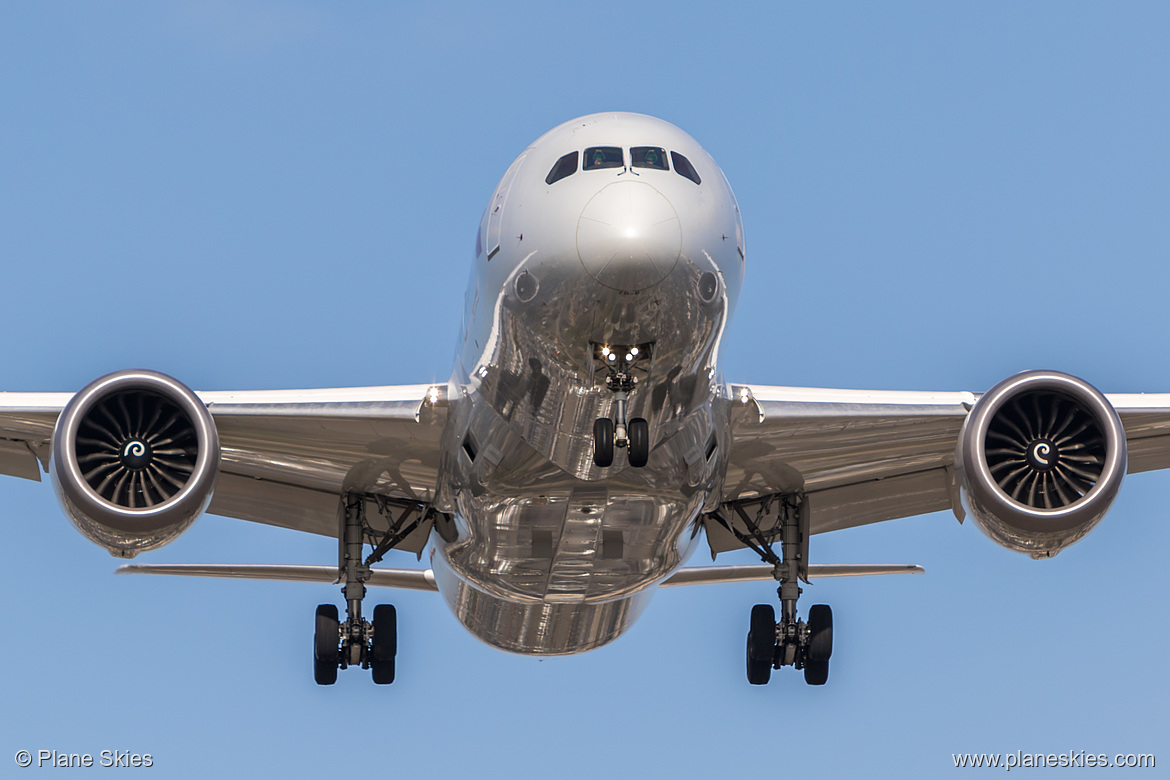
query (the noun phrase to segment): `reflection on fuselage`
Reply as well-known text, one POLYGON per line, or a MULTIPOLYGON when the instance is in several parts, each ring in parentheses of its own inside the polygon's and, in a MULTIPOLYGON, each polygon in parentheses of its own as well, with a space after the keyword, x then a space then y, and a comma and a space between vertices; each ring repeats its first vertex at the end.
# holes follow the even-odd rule
POLYGON ((716 368, 719 340, 742 285, 744 254, 742 227, 734 197, 713 159, 684 132, 658 119, 632 114, 598 114, 567 122, 538 139, 509 168, 484 212, 464 319, 462 347, 449 388, 451 410, 444 439, 438 506, 456 515, 456 531, 437 543, 433 563, 441 590, 464 625, 490 644, 517 652, 547 654, 578 652, 609 642, 632 623, 658 583, 685 562, 697 534, 697 516, 716 502, 727 463, 727 413, 716 368), (593 421, 613 414, 614 394, 606 387, 612 345, 629 355, 638 383, 629 398, 629 416, 649 420, 651 452, 647 467, 631 468, 620 452, 608 469, 593 465, 593 421), (643 344, 639 359, 627 350, 643 344))

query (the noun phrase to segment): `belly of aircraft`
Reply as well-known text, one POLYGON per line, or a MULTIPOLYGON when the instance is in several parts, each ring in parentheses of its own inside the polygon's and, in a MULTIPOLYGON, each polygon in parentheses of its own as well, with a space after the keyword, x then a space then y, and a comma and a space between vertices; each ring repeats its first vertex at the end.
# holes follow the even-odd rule
POLYGON ((573 485, 538 485, 528 496, 463 495, 459 520, 463 539, 436 547, 433 563, 438 584, 457 616, 478 638, 512 652, 547 655, 581 652, 610 642, 633 623, 652 593, 652 586, 678 568, 692 551, 696 518, 705 497, 703 493, 665 495, 642 486, 636 491, 618 483, 573 481, 573 485))

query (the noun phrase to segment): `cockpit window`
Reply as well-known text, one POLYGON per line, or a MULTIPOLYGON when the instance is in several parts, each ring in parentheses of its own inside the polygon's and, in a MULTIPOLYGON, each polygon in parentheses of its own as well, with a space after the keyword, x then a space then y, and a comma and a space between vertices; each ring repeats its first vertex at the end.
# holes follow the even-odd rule
POLYGON ((545 179, 546 183, 550 185, 576 172, 578 167, 578 153, 574 151, 559 158, 545 179))
POLYGON ((691 180, 696 184, 701 184, 701 180, 699 175, 686 157, 672 150, 671 154, 674 170, 681 175, 691 180))
POLYGON ((662 170, 668 170, 665 149, 658 147, 643 147, 631 147, 631 158, 632 166, 636 168, 646 168, 662 170))
POLYGON ((583 170, 589 170, 607 168, 624 167, 622 148, 618 147, 590 147, 585 150, 584 155, 583 170))

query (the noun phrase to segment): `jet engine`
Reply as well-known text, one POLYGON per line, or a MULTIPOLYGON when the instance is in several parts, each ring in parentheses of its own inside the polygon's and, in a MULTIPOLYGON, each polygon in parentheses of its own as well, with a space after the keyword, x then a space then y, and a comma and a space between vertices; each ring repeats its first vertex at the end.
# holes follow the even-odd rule
POLYGON ((171 377, 153 371, 124 370, 101 377, 77 393, 64 408, 54 429, 50 472, 58 498, 74 525, 89 539, 107 549, 113 555, 127 558, 169 543, 190 526, 209 504, 218 472, 220 449, 215 423, 206 407, 190 389, 171 377))
POLYGON ((1050 557, 1085 536, 1108 510, 1117 495, 1127 469, 1126 436, 1117 412, 1100 392, 1079 378, 1055 371, 1027 371, 999 383, 977 401, 963 425, 955 452, 965 507, 987 535, 1002 546, 1040 558, 1050 557))

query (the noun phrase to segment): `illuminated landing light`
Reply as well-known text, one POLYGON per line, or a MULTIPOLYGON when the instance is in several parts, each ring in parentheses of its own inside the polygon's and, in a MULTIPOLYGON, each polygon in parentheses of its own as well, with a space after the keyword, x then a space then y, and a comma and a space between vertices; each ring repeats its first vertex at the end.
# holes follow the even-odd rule
POLYGON ((440 392, 438 387, 432 386, 428 391, 427 395, 427 399, 429 403, 433 405, 437 403, 440 396, 440 392))
POLYGON ((740 400, 741 404, 747 404, 751 400, 750 391, 746 388, 741 388, 740 393, 740 400))
POLYGON ((636 356, 640 353, 638 347, 631 347, 630 352, 631 356, 636 356))
POLYGON ((602 355, 607 357, 608 358, 611 352, 611 350, 607 347, 603 347, 601 351, 602 355))
POLYGON ((608 361, 612 361, 616 360, 616 356, 617 357, 615 353, 609 352, 606 356, 606 357, 608 361))
POLYGON ((627 353, 624 359, 628 362, 633 360, 634 356, 632 353, 627 353))

